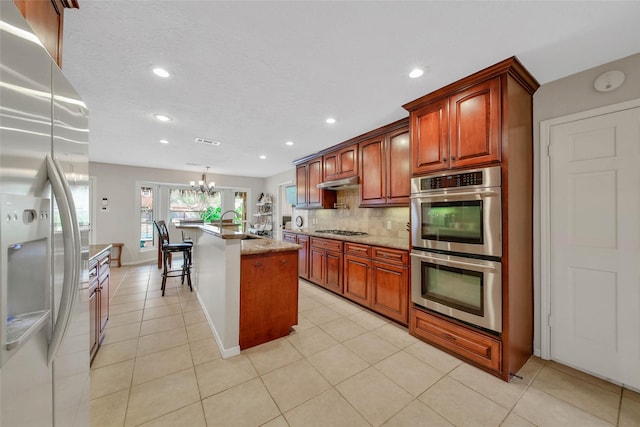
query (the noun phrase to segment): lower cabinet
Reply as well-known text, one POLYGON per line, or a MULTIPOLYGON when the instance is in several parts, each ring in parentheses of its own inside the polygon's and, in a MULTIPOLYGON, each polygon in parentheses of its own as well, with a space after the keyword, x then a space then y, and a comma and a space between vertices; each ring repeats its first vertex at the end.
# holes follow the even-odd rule
POLYGON ((409 329, 410 333, 456 356, 467 360, 497 374, 502 373, 502 344, 500 340, 480 333, 464 326, 413 307, 409 329))
POLYGON ((341 241, 312 237, 310 238, 309 267, 309 280, 332 291, 342 294, 343 244, 341 241))
POLYGON ((107 250, 96 259, 91 261, 89 265, 89 271, 90 283, 89 287, 90 345, 90 351, 91 361, 94 358, 104 338, 105 331, 109 316, 109 295, 110 273, 110 254, 107 250))
POLYGON ((406 251, 358 244, 346 243, 345 248, 344 281, 344 296, 404 325, 408 325, 409 284, 408 279, 408 255, 406 251))
POLYGON ((296 272, 298 259, 296 251, 285 251, 265 254, 242 255, 241 263, 239 345, 242 350, 288 335, 291 327, 298 323, 298 280, 296 272))
POLYGON ((296 235, 296 241, 309 251, 299 250, 299 262, 306 265, 299 265, 299 276, 326 288, 403 325, 409 325, 409 256, 408 251, 310 236, 288 231, 283 233, 283 240, 293 242, 296 235), (308 246, 302 243, 305 238, 308 246))
POLYGON ((298 244, 302 246, 298 252, 298 260, 299 276, 309 280, 309 236, 287 231, 283 231, 283 241, 285 241, 298 244))

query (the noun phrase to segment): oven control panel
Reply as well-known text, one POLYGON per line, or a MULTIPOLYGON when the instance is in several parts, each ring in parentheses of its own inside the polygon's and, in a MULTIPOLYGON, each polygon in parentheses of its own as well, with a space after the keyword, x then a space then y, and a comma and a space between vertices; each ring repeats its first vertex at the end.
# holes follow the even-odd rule
POLYGON ((445 188, 457 187, 476 186, 483 184, 483 175, 481 171, 470 172, 434 177, 426 177, 420 179, 420 189, 421 191, 445 188))
POLYGON ((470 187, 480 187, 484 188, 493 187, 500 187, 501 183, 501 169, 499 165, 491 167, 469 170, 444 173, 440 173, 412 178, 411 190, 412 194, 416 194, 423 193, 445 189, 450 189, 470 187))

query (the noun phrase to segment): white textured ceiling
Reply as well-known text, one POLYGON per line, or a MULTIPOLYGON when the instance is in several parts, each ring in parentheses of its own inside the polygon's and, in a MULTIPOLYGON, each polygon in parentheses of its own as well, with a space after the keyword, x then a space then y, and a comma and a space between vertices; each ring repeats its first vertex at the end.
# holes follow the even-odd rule
POLYGON ((80 10, 65 10, 63 70, 90 108, 90 161, 202 172, 205 166, 211 166, 210 173, 258 177, 267 177, 291 168, 292 161, 409 115, 401 105, 515 54, 541 84, 623 57, 640 51, 640 2, 528 1, 487 2, 313 1, 261 2, 178 1, 126 1, 80 0, 80 10), (151 74, 153 66, 164 66, 173 76, 165 81, 151 74), (413 80, 406 76, 417 65, 427 70, 423 77, 413 80), (152 113, 166 113, 175 119, 163 125, 152 118, 152 113), (197 136, 222 142, 217 148, 193 142, 197 136), (329 115, 338 120, 333 126, 323 122, 329 115), (295 142, 293 147, 285 146, 287 139, 295 142), (168 139, 170 144, 160 144, 159 139, 168 139))

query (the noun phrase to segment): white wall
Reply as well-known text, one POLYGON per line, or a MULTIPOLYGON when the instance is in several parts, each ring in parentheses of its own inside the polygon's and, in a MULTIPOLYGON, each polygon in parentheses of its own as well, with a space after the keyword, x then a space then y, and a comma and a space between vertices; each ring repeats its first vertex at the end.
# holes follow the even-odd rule
MULTIPOLYGON (((94 229, 95 243, 101 244, 106 243, 120 242, 124 243, 122 258, 123 265, 139 263, 154 260, 157 255, 155 251, 141 252, 139 246, 139 214, 136 210, 139 193, 136 183, 140 181, 183 185, 187 184, 192 180, 198 180, 201 174, 183 171, 136 167, 93 162, 89 163, 89 175, 96 178, 96 186, 94 190, 97 202, 94 229), (108 199, 109 212, 100 212, 101 202, 104 197, 108 199)), ((217 187, 248 188, 248 217, 254 212, 255 204, 260 193, 265 191, 265 179, 215 174, 210 172, 208 177, 215 181, 217 187)))
POLYGON ((541 86, 534 95, 534 107, 533 111, 534 127, 534 306, 534 349, 538 355, 541 345, 540 338, 541 317, 540 306, 540 194, 540 122, 546 120, 639 98, 640 98, 640 53, 593 68, 541 86), (597 92, 594 88, 593 83, 599 75, 610 70, 619 70, 625 73, 626 77, 624 84, 619 88, 611 92, 605 93, 597 92))

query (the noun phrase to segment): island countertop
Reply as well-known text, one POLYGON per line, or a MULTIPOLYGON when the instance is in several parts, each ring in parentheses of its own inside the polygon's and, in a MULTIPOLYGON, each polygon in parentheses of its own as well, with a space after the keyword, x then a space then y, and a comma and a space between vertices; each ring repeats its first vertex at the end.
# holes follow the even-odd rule
POLYGON ((254 235, 243 232, 231 230, 208 224, 179 224, 176 228, 196 228, 207 234, 226 240, 233 239, 241 239, 241 255, 249 255, 263 253, 288 251, 301 249, 302 245, 276 240, 269 238, 254 235))
POLYGON ((98 245, 90 245, 89 248, 89 261, 92 261, 100 255, 109 250, 112 248, 112 244, 100 244, 98 245))

